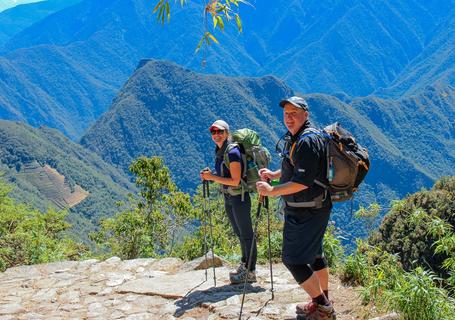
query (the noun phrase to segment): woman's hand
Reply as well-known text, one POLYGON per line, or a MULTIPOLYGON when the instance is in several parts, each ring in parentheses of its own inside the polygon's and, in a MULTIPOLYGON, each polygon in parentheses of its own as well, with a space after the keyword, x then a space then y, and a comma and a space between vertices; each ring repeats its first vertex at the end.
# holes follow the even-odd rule
POLYGON ((209 168, 205 168, 200 172, 200 176, 202 180, 213 181, 213 176, 214 176, 209 168))
POLYGON ((275 172, 270 170, 267 168, 263 168, 258 171, 262 181, 267 181, 275 179, 280 177, 281 176, 281 172, 280 170, 276 171, 275 172))

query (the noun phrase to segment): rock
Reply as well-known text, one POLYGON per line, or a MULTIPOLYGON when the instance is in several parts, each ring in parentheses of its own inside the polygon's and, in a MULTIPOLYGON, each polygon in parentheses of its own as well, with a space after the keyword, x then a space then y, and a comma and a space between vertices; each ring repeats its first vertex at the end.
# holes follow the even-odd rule
POLYGON ((193 271, 184 273, 183 272, 173 275, 165 275, 156 278, 131 280, 120 286, 116 291, 121 294, 130 293, 153 295, 159 296, 170 299, 177 299, 183 297, 194 288, 198 286, 198 290, 204 290, 211 287, 212 283, 208 281, 204 283, 205 275, 204 271, 193 271))
POLYGON ((262 309, 262 314, 267 315, 277 315, 281 314, 281 309, 276 306, 268 305, 262 309))
POLYGON ((395 313, 391 313, 383 316, 377 317, 370 319, 371 320, 396 320, 400 319, 400 317, 397 313, 393 312, 395 313))
POLYGON ((154 269, 155 270, 162 271, 173 272, 177 271, 181 266, 183 263, 182 259, 176 258, 165 258, 163 259, 154 261, 148 266, 154 269))
POLYGON ((140 267, 142 271, 145 270, 145 266, 146 267, 153 263, 157 261, 156 259, 148 258, 142 258, 140 259, 126 260, 122 262, 121 268, 122 270, 131 271, 135 271, 142 272, 138 270, 140 267))
POLYGON ((207 254, 207 261, 205 255, 201 257, 195 259, 182 265, 181 269, 182 271, 199 270, 211 268, 212 266, 219 267, 223 266, 223 260, 218 256, 215 254, 212 258, 212 253, 210 250, 207 254))
POLYGON ((91 259, 87 260, 81 261, 79 263, 79 268, 85 268, 90 267, 90 266, 99 262, 99 260, 95 259, 91 259))
POLYGON ((25 312, 25 310, 22 305, 23 304, 17 303, 9 303, 11 304, 1 305, 0 306, 0 315, 5 315, 21 313, 25 312))
POLYGON ((128 315, 130 316, 126 317, 126 320, 151 320, 156 319, 154 315, 150 313, 137 313, 139 314, 128 315))
POLYGON ((16 277, 17 278, 31 278, 40 277, 41 273, 39 269, 38 270, 38 265, 33 265, 35 266, 20 266, 7 269, 2 275, 6 278, 16 277))
MULTIPOLYGON (((274 277, 273 280, 274 284, 289 284, 289 281, 287 279, 276 277, 274 277)), ((264 277, 264 281, 267 283, 271 283, 270 275, 268 274, 264 277)), ((295 283, 294 285, 296 285, 295 283)))
POLYGON ((132 274, 130 272, 126 272, 120 273, 117 272, 113 273, 107 273, 106 275, 108 279, 107 283, 106 281, 106 286, 113 287, 121 285, 124 281, 129 280, 134 278, 132 274))
POLYGON ((238 295, 236 295, 231 297, 227 299, 226 300, 226 304, 229 305, 237 305, 241 303, 241 300, 238 295))
POLYGON ((117 310, 116 309, 113 313, 112 311, 111 318, 112 319, 124 319, 125 317, 125 315, 121 312, 117 310))
POLYGON ((40 301, 38 302, 43 303, 49 301, 49 302, 54 298, 56 297, 57 292, 55 288, 52 288, 48 289, 42 289, 35 294, 32 299, 35 301, 40 301))
POLYGON ((104 261, 106 263, 112 264, 116 264, 122 261, 121 258, 115 256, 113 257, 112 257, 104 261))
MULTIPOLYGON (((77 261, 65 261, 63 262, 58 262, 45 264, 37 265, 41 273, 46 273, 44 274, 59 272, 61 273, 62 270, 68 270, 68 271, 74 268, 79 264, 77 261)), ((67 271, 63 271, 66 272, 68 272, 67 271)))

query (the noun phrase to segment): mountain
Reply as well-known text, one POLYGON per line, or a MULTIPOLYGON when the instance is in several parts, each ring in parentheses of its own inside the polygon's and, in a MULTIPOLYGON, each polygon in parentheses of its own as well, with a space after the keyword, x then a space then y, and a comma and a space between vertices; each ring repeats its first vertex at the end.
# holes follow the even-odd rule
MULTIPOLYGON (((235 129, 249 127, 259 132, 266 147, 272 151, 274 162, 271 166, 277 168, 279 159, 275 151, 275 144, 285 131, 282 121, 282 109, 277 106, 281 98, 295 94, 285 83, 273 77, 253 78, 241 78, 199 74, 170 62, 143 60, 114 101, 112 106, 87 132, 81 139, 81 144, 102 157, 106 161, 126 170, 131 160, 141 155, 158 155, 163 157, 179 187, 192 193, 199 182, 199 170, 206 166, 213 166, 213 145, 207 128, 215 119, 223 118, 235 129)), ((443 175, 453 174, 455 163, 455 128, 452 120, 455 116, 453 96, 443 97, 435 90, 429 90, 416 97, 399 100, 390 99, 337 97, 321 94, 304 95, 310 106, 312 121, 320 127, 338 121, 356 137, 360 144, 368 148, 373 165, 355 201, 355 206, 377 202, 386 207, 390 201, 432 185, 435 179, 443 175), (425 112, 426 108, 435 112, 425 112)), ((334 218, 339 226, 357 223, 346 206, 336 206, 334 218)), ((360 228, 354 232, 357 236, 367 231, 360 228)))
MULTIPOLYGON (((427 49, 431 42, 446 31, 446 23, 453 15, 455 1, 451 0, 423 1, 424 0, 410 1, 341 0, 320 1, 278 0, 273 2, 273 8, 265 1, 254 2, 255 9, 245 14, 245 29, 244 42, 254 60, 260 65, 260 72, 267 72, 279 76, 294 88, 303 92, 312 92, 333 93, 340 91, 352 96, 367 96, 380 87, 388 87, 405 68, 412 69, 414 59, 427 49)), ((449 43, 440 43, 450 49, 449 43)), ((453 32, 450 38, 454 39, 453 32)))
POLYGON ((9 8, 14 7, 18 5, 23 4, 40 1, 42 0, 2 0, 2 3, 0 3, 0 12, 1 12, 9 8))
POLYGON ((218 118, 223 118, 235 128, 253 127, 259 131, 266 146, 272 150, 281 130, 281 125, 278 119, 278 109, 271 107, 278 104, 280 97, 291 95, 291 90, 283 82, 271 76, 258 79, 250 78, 231 78, 223 76, 199 74, 169 62, 143 60, 114 101, 112 106, 88 131, 81 139, 81 144, 102 156, 105 160, 122 168, 126 169, 131 160, 141 155, 156 155, 163 156, 166 165, 170 168, 175 180, 183 189, 193 191, 198 181, 198 173, 203 167, 212 164, 214 146, 207 127, 218 118))
POLYGON ((453 71, 444 67, 453 65, 453 50, 449 50, 454 37, 445 27, 453 15, 454 1, 439 0, 427 1, 422 0, 379 2, 372 0, 291 1, 277 0, 272 4, 262 1, 252 2, 253 6, 242 6, 245 33, 238 36, 232 28, 223 34, 216 34, 222 45, 208 49, 205 70, 200 66, 202 55, 194 55, 194 49, 203 30, 200 5, 190 1, 183 10, 176 5, 173 9, 171 23, 163 27, 157 24, 151 14, 154 2, 146 0, 86 0, 48 16, 16 34, 5 45, 0 60, 0 117, 4 119, 19 119, 35 126, 43 124, 59 129, 74 139, 80 136, 109 106, 124 82, 128 79, 140 59, 145 57, 170 60, 189 68, 207 73, 223 74, 233 76, 261 76, 271 74, 281 78, 298 91, 303 92, 344 93, 350 96, 366 96, 381 88, 387 89, 391 84, 395 87, 382 97, 396 97, 418 91, 408 90, 411 85, 417 89, 431 84, 442 77, 451 77, 453 71), (432 69, 428 76, 420 77, 427 69, 432 69), (415 71, 416 76, 401 85, 415 71))
POLYGON ((14 185, 15 189, 12 194, 15 198, 41 210, 45 210, 50 207, 69 210, 69 218, 75 225, 75 233, 87 237, 87 230, 93 230, 95 224, 102 217, 112 215, 115 211, 114 202, 121 200, 125 200, 127 195, 134 187, 125 173, 103 161, 100 157, 68 139, 62 134, 56 130, 45 127, 34 128, 22 123, 0 120, 0 171, 4 174, 2 178, 14 185))
MULTIPOLYGON (((34 3, 30 3, 19 5, 1 12, 0 13, 0 48, 13 36, 23 30, 53 13, 81 1, 79 0, 48 0, 34 3)), ((2 10, 0 6, 0 11, 2 10)))
POLYGON ((430 86, 436 86, 440 88, 446 86, 453 87, 455 76, 455 41, 455 7, 452 7, 451 13, 444 23, 441 24, 435 32, 436 36, 432 39, 421 53, 415 58, 409 64, 396 78, 387 88, 377 90, 376 94, 381 96, 392 97, 402 95, 413 95, 430 86))

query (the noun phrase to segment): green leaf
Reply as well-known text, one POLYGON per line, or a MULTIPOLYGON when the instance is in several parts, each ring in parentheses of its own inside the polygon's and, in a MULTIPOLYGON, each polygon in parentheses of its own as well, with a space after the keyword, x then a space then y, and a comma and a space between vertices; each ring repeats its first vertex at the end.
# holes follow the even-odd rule
POLYGON ((195 50, 195 53, 198 53, 200 49, 201 48, 204 41, 205 35, 200 39, 200 40, 195 50))
POLYGON ((153 10, 152 13, 155 13, 158 9, 162 7, 164 0, 160 0, 156 5, 153 10))
POLYGON ((211 40, 217 44, 219 44, 218 40, 214 37, 211 33, 207 32, 207 37, 211 40))
POLYGON ((168 1, 165 6, 166 12, 166 14, 168 22, 170 21, 170 6, 168 1))
POLYGON ((224 22, 222 17, 220 16, 216 16, 217 21, 219 26, 221 30, 224 30, 224 22))
POLYGON ((239 15, 237 14, 235 17, 236 22, 238 29, 240 33, 243 32, 243 29, 241 20, 239 15))

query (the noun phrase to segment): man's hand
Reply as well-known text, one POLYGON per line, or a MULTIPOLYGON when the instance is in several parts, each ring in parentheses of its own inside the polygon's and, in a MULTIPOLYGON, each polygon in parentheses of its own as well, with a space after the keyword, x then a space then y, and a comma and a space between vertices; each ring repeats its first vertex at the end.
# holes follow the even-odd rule
POLYGON ((260 195, 267 196, 271 195, 272 192, 274 188, 266 182, 262 181, 258 181, 256 184, 256 186, 257 190, 260 195))

